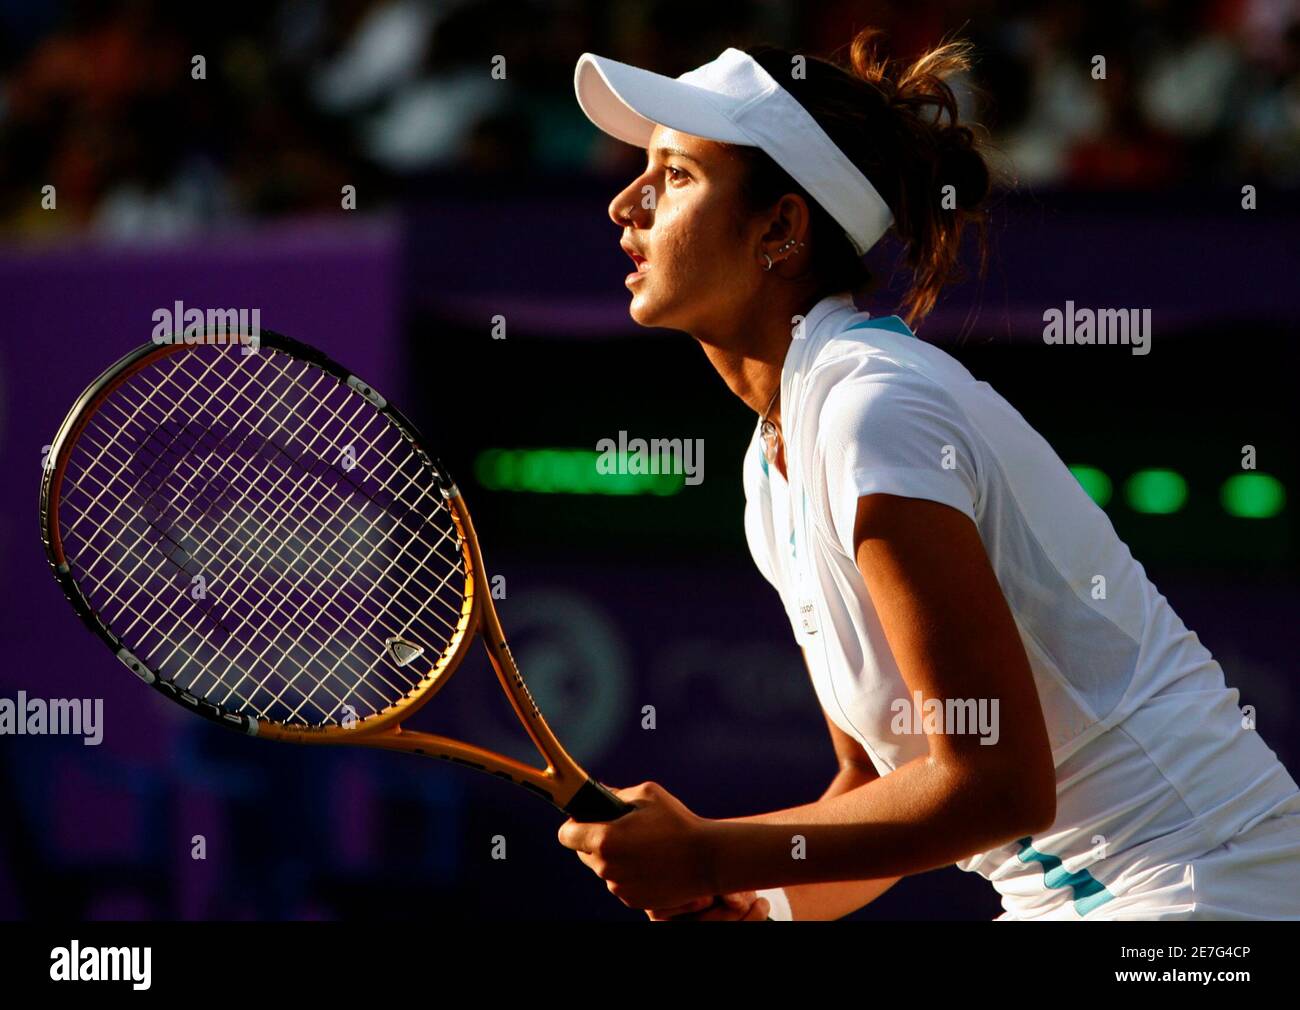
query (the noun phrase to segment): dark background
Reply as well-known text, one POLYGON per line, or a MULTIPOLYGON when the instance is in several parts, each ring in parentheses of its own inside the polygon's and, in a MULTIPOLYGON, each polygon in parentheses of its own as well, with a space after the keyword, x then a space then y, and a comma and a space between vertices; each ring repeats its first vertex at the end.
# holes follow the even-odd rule
MULTIPOLYGON (((105 366, 149 337, 153 309, 172 305, 260 307, 262 324, 322 347, 405 408, 458 477, 476 520, 490 571, 507 579, 499 610, 520 664, 557 733, 588 768, 615 786, 657 779, 703 816, 741 815, 815 799, 835 771, 825 727, 776 596, 749 562, 741 525, 740 458, 755 423, 684 334, 640 329, 627 318, 626 262, 605 209, 645 157, 591 128, 572 98, 573 63, 586 50, 675 75, 734 47, 766 41, 828 55, 865 24, 881 25, 904 56, 959 30, 979 47, 975 78, 956 82, 966 108, 986 122, 1007 181, 994 198, 988 272, 952 290, 920 331, 1001 391, 1069 462, 1103 469, 1116 487, 1106 511, 1161 590, 1219 660, 1294 775, 1300 765, 1295 618, 1300 600, 1293 504, 1268 519, 1229 516, 1218 495, 1248 443, 1293 499, 1300 147, 1300 31, 1283 2, 755 4, 308 2, 226 5, 52 3, 39 8, 0 1, 0 542, 1 696, 103 697, 106 740, 97 748, 68 737, 0 737, 0 915, 10 918, 456 918, 634 918, 554 838, 555 812, 492 779, 397 755, 281 747, 227 735, 145 691, 73 618, 48 574, 35 522, 40 456, 78 392, 105 366), (704 482, 667 496, 541 494, 480 487, 475 462, 489 448, 586 447, 619 434, 704 439, 704 482), (1065 303, 1152 309, 1154 349, 1045 346, 1042 313, 1065 303), (1134 511, 1122 491, 1129 475, 1152 466, 1177 470, 1189 484, 1186 506, 1167 516, 1134 511), (343 185, 357 187, 357 211, 339 209, 343 185), (508 859, 490 859, 492 836, 507 837, 508 859), (206 56, 207 80, 190 78, 192 55, 206 56), (195 834, 207 838, 207 860, 190 859, 195 834), (1088 76, 1095 55, 1107 57, 1107 79, 1088 76), (657 730, 639 728, 646 704, 656 706, 657 730), (57 209, 40 208, 44 185, 56 186, 57 209), (1242 186, 1256 187, 1257 210, 1242 209, 1242 186), (506 319, 507 339, 491 339, 492 317, 506 319), (495 55, 506 58, 506 80, 489 75, 495 55)), ((466 665, 420 722, 525 757, 529 748, 480 661, 466 665)), ((906 879, 859 918, 992 918, 999 904, 984 880, 949 869, 906 879)), ((905 279, 888 241, 871 255, 882 283, 865 307, 892 315, 905 279)))

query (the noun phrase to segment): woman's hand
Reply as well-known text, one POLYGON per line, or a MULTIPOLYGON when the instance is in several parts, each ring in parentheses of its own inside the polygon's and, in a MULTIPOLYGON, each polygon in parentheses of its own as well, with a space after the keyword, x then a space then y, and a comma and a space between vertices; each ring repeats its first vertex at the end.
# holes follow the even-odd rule
POLYGON ((632 788, 613 790, 618 797, 637 808, 612 822, 586 823, 568 820, 558 829, 559 843, 575 851, 581 861, 605 882, 610 892, 627 906, 642 909, 672 909, 698 902, 699 898, 710 904, 717 889, 712 884, 713 875, 707 840, 707 820, 699 817, 657 783, 647 782, 632 788))
POLYGON ((758 896, 756 891, 745 891, 713 898, 704 898, 670 909, 646 910, 647 917, 652 921, 766 921, 770 912, 770 903, 767 898, 758 896))

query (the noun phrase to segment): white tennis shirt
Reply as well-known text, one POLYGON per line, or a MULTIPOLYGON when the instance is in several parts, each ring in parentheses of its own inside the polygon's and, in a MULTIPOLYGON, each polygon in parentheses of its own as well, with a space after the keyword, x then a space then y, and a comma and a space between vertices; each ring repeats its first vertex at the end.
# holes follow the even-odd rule
POLYGON ((929 751, 926 737, 910 719, 899 724, 899 705, 912 703, 854 559, 852 538, 857 499, 870 493, 884 493, 945 503, 973 519, 1018 626, 1030 662, 1053 751, 1057 780, 1057 819, 1045 832, 957 861, 957 866, 990 879, 1013 917, 1078 917, 1125 892, 1127 880, 1152 863, 1202 853, 1261 819, 1300 791, 1299 786, 1247 721, 1217 662, 1180 620, 1056 453, 1004 399, 945 352, 915 337, 897 316, 873 320, 845 293, 820 300, 805 319, 803 337, 791 341, 781 377, 781 412, 789 483, 763 459, 757 426, 744 461, 745 533, 757 567, 780 594, 797 642, 806 652, 817 697, 833 723, 861 744, 881 776, 929 751))

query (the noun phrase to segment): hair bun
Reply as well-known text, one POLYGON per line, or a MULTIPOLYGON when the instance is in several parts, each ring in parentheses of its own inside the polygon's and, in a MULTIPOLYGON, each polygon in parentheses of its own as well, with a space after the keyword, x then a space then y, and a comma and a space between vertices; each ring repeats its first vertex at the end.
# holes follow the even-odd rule
MULTIPOLYGON (((903 64, 884 55, 881 29, 869 27, 856 32, 850 45, 848 65, 807 56, 806 74, 796 77, 790 71, 796 53, 757 46, 750 53, 773 78, 781 81, 853 164, 868 178, 894 214, 893 234, 901 241, 911 281, 903 300, 905 320, 912 326, 932 310, 944 286, 962 276, 961 248, 963 231, 970 226, 977 234, 981 275, 985 264, 987 215, 984 205, 994 180, 983 156, 980 127, 961 119, 958 98, 948 81, 971 72, 972 46, 954 38, 903 64)), ((766 212, 784 193, 801 193, 808 201, 813 215, 811 270, 827 286, 860 291, 870 272, 841 229, 816 201, 770 158, 763 154, 748 172, 742 189, 750 212, 766 212)))

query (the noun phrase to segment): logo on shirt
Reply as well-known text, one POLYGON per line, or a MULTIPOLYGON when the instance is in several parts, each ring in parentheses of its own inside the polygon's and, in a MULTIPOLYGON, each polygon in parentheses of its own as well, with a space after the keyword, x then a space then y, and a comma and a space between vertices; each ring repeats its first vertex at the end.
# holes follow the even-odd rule
POLYGON ((800 620, 804 633, 811 635, 817 634, 818 629, 815 602, 809 598, 799 601, 798 606, 800 620))

